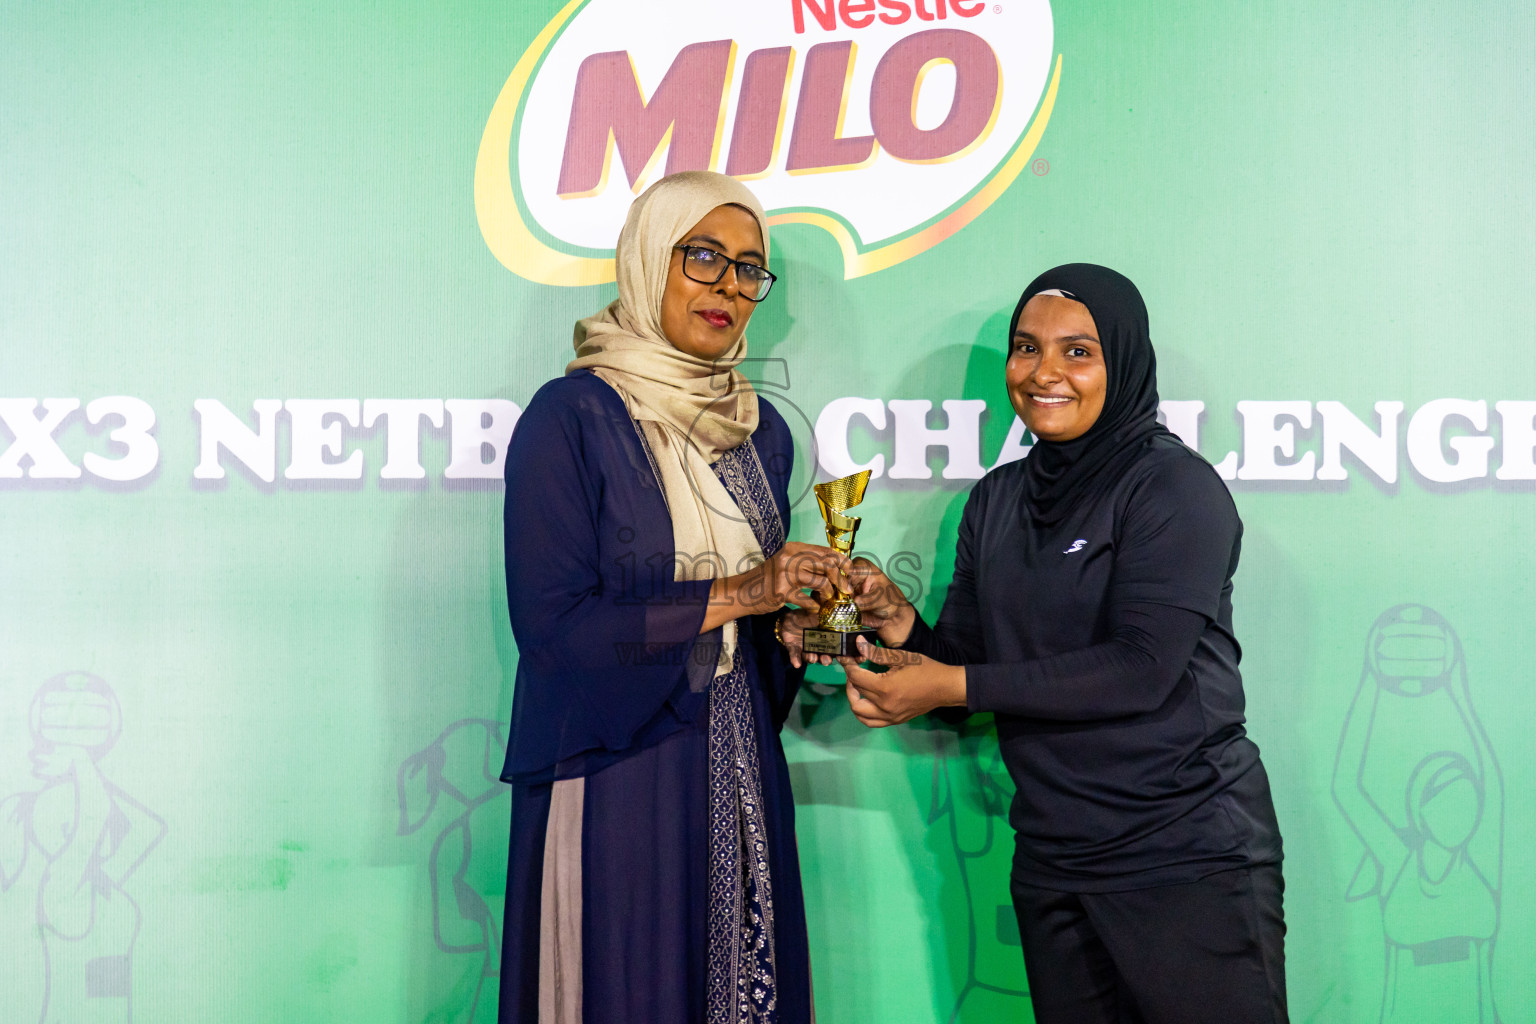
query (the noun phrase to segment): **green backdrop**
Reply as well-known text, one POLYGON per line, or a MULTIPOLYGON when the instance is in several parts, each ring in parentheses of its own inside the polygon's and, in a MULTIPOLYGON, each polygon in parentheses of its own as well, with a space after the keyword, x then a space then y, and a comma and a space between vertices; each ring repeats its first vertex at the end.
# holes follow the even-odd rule
MULTIPOLYGON (((517 656, 505 618, 497 479, 493 435, 569 357, 570 324, 612 298, 613 286, 557 287, 519 278, 492 256, 477 219, 473 173, 488 115, 514 64, 563 5, 547 0, 492 4, 0 4, 0 962, 4 1020, 481 1021, 492 1019, 508 795, 496 781, 517 656), (274 474, 215 449, 223 474, 199 473, 215 401, 255 432, 262 401, 329 400, 338 448, 318 461, 363 453, 359 479, 286 476, 294 449, 325 442, 302 403, 268 415, 274 474), (382 398, 451 402, 419 426, 421 478, 387 475, 382 398)), ((944 427, 943 401, 980 400, 980 462, 993 465, 1014 421, 1001 385, 1005 316, 1032 275, 1061 261, 1101 261, 1130 275, 1148 298, 1165 400, 1204 403, 1198 446, 1215 463, 1239 451, 1233 490, 1247 530, 1234 603, 1253 734, 1269 767, 1286 845, 1289 992, 1296 1021, 1518 1021, 1536 1018, 1536 823, 1531 802, 1533 435, 1536 388, 1536 135, 1530 124, 1536 13, 1529 4, 1056 2, 1051 9, 1060 86, 1031 165, 963 231, 885 270, 847 280, 837 243, 817 226, 791 223, 773 234, 779 286, 750 325, 764 391, 789 412, 809 481, 815 422, 840 397, 885 404, 885 427, 855 417, 842 435, 859 463, 919 439, 909 399, 933 402, 928 428, 944 427), (1375 405, 1403 406, 1384 432, 1375 405)), ((1023 971, 1006 912, 1008 786, 987 721, 865 732, 820 669, 784 731, 797 796, 819 1020, 834 1022, 1027 1021, 1023 971)), ((898 566, 926 613, 938 611, 969 479, 943 476, 955 452, 928 447, 932 478, 874 480, 859 545, 898 566)), ((815 540, 820 520, 802 503, 791 536, 815 540)), ((769 0, 761 18, 783 23, 789 2, 769 0)))

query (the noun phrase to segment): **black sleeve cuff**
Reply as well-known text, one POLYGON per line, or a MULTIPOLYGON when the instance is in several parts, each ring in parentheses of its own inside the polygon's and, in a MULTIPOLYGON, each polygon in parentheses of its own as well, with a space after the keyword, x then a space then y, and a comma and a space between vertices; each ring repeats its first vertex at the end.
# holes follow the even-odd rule
POLYGON ((981 696, 981 670, 984 666, 976 665, 967 665, 966 670, 966 706, 968 711, 973 714, 983 711, 981 696))
POLYGON ((937 656, 934 633, 918 611, 914 607, 914 619, 912 627, 906 640, 899 649, 910 651, 937 660, 944 660, 937 656))

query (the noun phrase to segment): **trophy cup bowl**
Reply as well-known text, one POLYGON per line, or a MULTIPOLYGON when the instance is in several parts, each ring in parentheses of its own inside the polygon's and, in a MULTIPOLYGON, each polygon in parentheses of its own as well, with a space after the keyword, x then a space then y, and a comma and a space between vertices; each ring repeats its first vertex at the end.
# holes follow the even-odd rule
MULTIPOLYGON (((803 630, 802 649, 808 654, 858 659, 857 637, 862 636, 874 645, 877 631, 863 626, 861 616, 852 596, 837 586, 836 593, 820 610, 818 626, 803 630)), ((861 518, 847 515, 847 510, 861 503, 870 475, 869 469, 859 473, 816 485, 814 489, 825 526, 829 545, 845 555, 850 555, 861 518)))

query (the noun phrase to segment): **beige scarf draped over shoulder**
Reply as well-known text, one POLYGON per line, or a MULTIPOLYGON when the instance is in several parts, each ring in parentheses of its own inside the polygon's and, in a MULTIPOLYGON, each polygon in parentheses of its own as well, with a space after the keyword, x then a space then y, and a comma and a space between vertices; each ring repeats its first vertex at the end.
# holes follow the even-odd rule
MULTIPOLYGON (((767 256, 768 232, 765 214, 755 196, 737 180, 714 172, 684 172, 658 180, 632 204, 616 247, 617 301, 575 325, 574 340, 577 358, 567 365, 567 373, 590 368, 621 395, 649 445, 671 517, 677 561, 674 579, 693 580, 735 575, 760 562, 764 555, 749 525, 711 468, 721 455, 746 441, 758 425, 758 397, 738 368, 747 351, 745 335, 720 360, 708 361, 677 350, 664 336, 661 325, 662 302, 675 244, 703 217, 718 206, 735 205, 746 209, 757 221, 767 256)), ((730 671, 736 643, 735 622, 724 627, 716 675, 730 671)))

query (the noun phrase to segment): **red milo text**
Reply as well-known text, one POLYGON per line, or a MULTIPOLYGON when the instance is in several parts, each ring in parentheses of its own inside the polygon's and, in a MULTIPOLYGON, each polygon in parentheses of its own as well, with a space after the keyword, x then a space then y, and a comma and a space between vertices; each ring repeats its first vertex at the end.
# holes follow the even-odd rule
MULTIPOLYGON (((604 190, 615 153, 633 189, 647 179, 665 150, 665 173, 713 168, 746 180, 765 175, 775 166, 781 144, 785 146, 783 169, 794 175, 865 167, 881 151, 900 161, 933 162, 957 158, 980 144, 990 130, 1001 101, 1003 83, 997 54, 979 35, 953 28, 930 28, 910 34, 887 49, 874 68, 868 99, 870 135, 842 135, 857 52, 853 40, 830 40, 811 45, 800 55, 790 45, 757 50, 738 60, 734 41, 727 39, 685 45, 648 98, 637 80, 628 51, 603 52, 587 57, 578 69, 557 189, 566 198, 594 195, 604 190), (938 60, 953 66, 956 78, 950 109, 940 125, 923 129, 914 122, 914 102, 926 68, 938 60), (733 90, 737 100, 728 153, 720 152, 733 90), (804 61, 798 95, 789 90, 796 59, 804 61)), ((951 10, 961 11, 960 0, 948 0, 951 10)), ((942 12, 943 0, 926 0, 942 12)))

